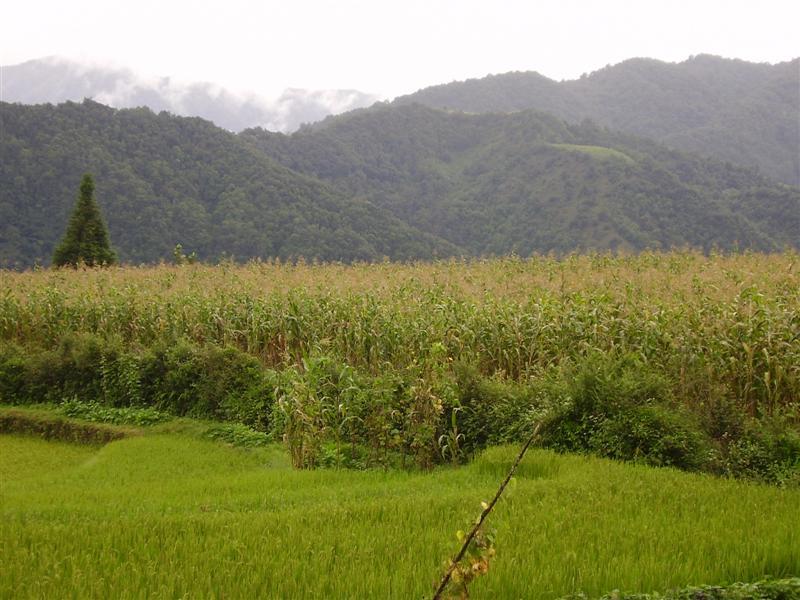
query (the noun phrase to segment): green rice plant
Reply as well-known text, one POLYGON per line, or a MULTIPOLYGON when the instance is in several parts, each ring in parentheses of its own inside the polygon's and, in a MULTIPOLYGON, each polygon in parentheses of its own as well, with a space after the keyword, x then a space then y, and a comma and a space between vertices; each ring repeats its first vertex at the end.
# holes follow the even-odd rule
MULTIPOLYGON (((473 520, 476 503, 490 496, 518 453, 515 447, 491 448, 464 467, 411 472, 395 470, 293 470, 284 450, 271 446, 242 449, 179 434, 149 434, 97 446, 64 445, 30 437, 0 435, 0 597, 164 597, 419 598, 432 596, 444 557, 453 554, 453 530, 473 520)), ((492 512, 496 551, 489 572, 473 580, 468 588, 472 598, 525 598, 544 600, 582 592, 593 599, 616 589, 640 593, 793 577, 800 571, 800 546, 796 521, 800 508, 800 491, 772 487, 536 449, 528 453, 517 471, 515 492, 492 512)))

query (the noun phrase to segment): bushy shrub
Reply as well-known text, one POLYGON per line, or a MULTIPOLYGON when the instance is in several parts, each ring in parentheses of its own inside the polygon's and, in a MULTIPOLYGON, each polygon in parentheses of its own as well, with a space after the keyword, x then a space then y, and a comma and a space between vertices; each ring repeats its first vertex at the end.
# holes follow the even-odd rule
POLYGON ((319 466, 327 468, 362 470, 367 469, 369 462, 369 451, 366 447, 359 445, 337 447, 334 444, 329 443, 322 445, 319 466))
POLYGON ((16 404, 58 402, 65 397, 78 396, 90 398, 98 398, 102 396, 101 365, 104 341, 92 334, 66 334, 53 349, 22 349, 8 346, 2 353, 0 372, 0 389, 9 402, 16 404))
POLYGON ((17 404, 50 402, 57 403, 66 398, 75 397, 86 398, 111 406, 126 406, 142 404, 139 381, 139 367, 136 355, 123 350, 122 344, 117 339, 108 339, 88 333, 65 334, 52 349, 23 349, 7 345, 0 353, 0 397, 17 404))
POLYGON ((471 454, 488 446, 522 441, 528 437, 536 423, 544 418, 561 400, 551 376, 545 375, 535 382, 524 384, 482 376, 476 368, 461 363, 455 369, 460 410, 458 418, 459 429, 464 435, 464 451, 471 454))
POLYGON ((160 410, 183 416, 237 421, 264 431, 268 429, 275 396, 274 374, 264 369, 255 358, 234 348, 223 348, 213 345, 199 347, 184 341, 167 348, 157 348, 147 353, 141 360, 142 393, 148 402, 160 410))
POLYGON ((742 435, 732 440, 722 448, 719 470, 727 476, 750 479, 767 483, 800 486, 800 433, 780 422, 760 421, 754 419, 749 421, 742 435))
POLYGON ((0 403, 15 404, 27 402, 27 366, 28 362, 23 350, 15 345, 3 343, 0 347, 0 403))
POLYGON ((565 372, 564 395, 569 400, 562 409, 554 412, 543 427, 543 437, 546 445, 562 451, 580 451, 623 460, 638 460, 649 464, 694 469, 704 466, 710 460, 710 447, 707 437, 693 417, 683 410, 671 405, 670 388, 666 380, 635 357, 628 356, 618 357, 592 356, 571 373, 565 372))
POLYGON ((731 440, 737 439, 743 435, 746 426, 747 416, 741 402, 732 397, 726 390, 718 389, 705 394, 702 400, 696 408, 696 412, 700 415, 705 431, 714 439, 724 444, 731 440))
POLYGON ((175 415, 234 421, 265 431, 269 428, 276 387, 276 373, 262 367, 257 359, 232 347, 223 348, 215 345, 197 346, 186 341, 180 341, 168 347, 156 347, 142 353, 125 348, 119 340, 83 333, 65 335, 53 349, 24 349, 8 344, 0 348, 0 401, 17 404, 36 403, 61 403, 64 399, 77 398, 101 406, 117 408, 136 407, 149 407, 175 415))
POLYGON ((636 460, 655 466, 670 466, 688 470, 696 470, 705 466, 711 458, 711 447, 706 437, 698 427, 692 416, 680 410, 657 405, 633 406, 608 417, 600 423, 590 442, 590 450, 601 456, 624 460, 636 460))

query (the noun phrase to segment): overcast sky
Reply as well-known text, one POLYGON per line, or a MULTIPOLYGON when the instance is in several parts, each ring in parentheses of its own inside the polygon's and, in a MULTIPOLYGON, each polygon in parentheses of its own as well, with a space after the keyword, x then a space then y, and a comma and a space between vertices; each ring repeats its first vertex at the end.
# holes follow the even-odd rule
POLYGON ((709 53, 761 62, 779 62, 800 56, 800 0, 508 0, 299 0, 265 1, 81 0, 3 0, 0 9, 0 65, 8 65, 51 54, 130 67, 147 75, 168 75, 183 80, 211 81, 235 89, 275 95, 285 88, 353 88, 390 97, 434 84, 514 70, 534 70, 554 79, 569 79, 637 55, 679 62, 694 54, 709 53))

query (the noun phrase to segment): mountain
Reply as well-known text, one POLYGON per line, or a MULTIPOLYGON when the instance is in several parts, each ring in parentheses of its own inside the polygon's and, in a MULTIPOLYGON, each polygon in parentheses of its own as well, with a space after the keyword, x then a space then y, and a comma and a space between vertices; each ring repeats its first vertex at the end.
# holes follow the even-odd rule
POLYGON ((65 231, 83 173, 93 173, 96 183, 96 197, 109 227, 112 242, 124 262, 151 262, 170 258, 177 242, 206 261, 225 255, 237 258, 302 256, 329 260, 380 260, 384 255, 397 259, 426 258, 459 252, 453 245, 409 226, 386 210, 362 198, 342 194, 321 181, 287 169, 251 147, 241 138, 202 119, 178 117, 145 109, 113 109, 91 101, 75 104, 27 106, 0 102, 0 267, 20 268, 49 262, 54 247, 65 231))
POLYGON ((430 87, 394 100, 399 104, 421 103, 433 107, 472 113, 509 112, 531 109, 549 112, 573 124, 588 118, 612 129, 657 140, 673 148, 700 153, 745 166, 756 165, 767 175, 785 183, 800 185, 800 58, 774 65, 753 63, 700 54, 678 64, 638 58, 607 67, 576 80, 557 82, 533 72, 516 72, 430 87))
POLYGON ((535 111, 474 115, 447 112, 419 105, 381 104, 328 119, 289 135, 252 128, 236 135, 200 118, 185 118, 146 109, 113 109, 89 100, 80 104, 38 105, 0 104, 0 266, 19 268, 47 262, 64 231, 82 173, 91 172, 97 184, 96 194, 121 261, 138 263, 168 259, 179 242, 186 252, 196 251, 201 259, 301 256, 329 260, 413 259, 462 255, 521 254, 614 249, 630 251, 687 246, 702 248, 775 250, 800 245, 800 189, 766 179, 756 171, 666 148, 656 142, 605 129, 591 123, 571 124, 535 111))
POLYGON ((451 242, 473 255, 604 249, 634 250, 677 247, 779 249, 786 245, 800 247, 800 189, 766 179, 756 171, 669 149, 655 142, 605 129, 591 123, 569 124, 548 114, 531 111, 471 115, 437 110, 417 104, 384 104, 334 117, 290 135, 248 129, 239 136, 252 146, 290 169, 324 181, 345 196, 365 198, 416 228, 451 242))
POLYGON ((49 57, 2 68, 3 76, 3 89, 2 100, 24 104, 59 103, 67 101, 82 101, 85 97, 116 108, 147 107, 156 112, 165 111, 184 116, 199 116, 233 132, 257 125, 275 131, 294 131, 302 124, 317 121, 327 116, 370 105, 378 100, 377 96, 354 90, 318 90, 286 89, 276 100, 253 95, 236 94, 209 83, 181 83, 169 78, 145 78, 128 69, 112 68, 87 65, 57 57, 49 57))

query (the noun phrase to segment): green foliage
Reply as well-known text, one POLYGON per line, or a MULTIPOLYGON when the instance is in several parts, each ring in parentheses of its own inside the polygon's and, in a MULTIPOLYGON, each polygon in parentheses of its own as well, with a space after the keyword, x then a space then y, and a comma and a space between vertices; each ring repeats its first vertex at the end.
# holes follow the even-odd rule
POLYGON ((196 252, 192 251, 188 256, 183 251, 182 244, 178 243, 173 250, 173 262, 177 265, 184 265, 193 264, 197 262, 198 258, 196 252))
POLYGON ((529 436, 533 426, 549 414, 558 398, 558 391, 553 388, 550 374, 543 375, 536 383, 524 384, 516 383, 500 377, 485 378, 475 367, 462 364, 456 366, 456 375, 459 394, 459 429, 464 435, 463 449, 465 453, 471 454, 488 446, 523 441, 529 436))
MULTIPOLYGON (((616 590, 602 596, 597 600, 794 600, 800 597, 800 578, 794 577, 786 579, 775 580, 771 579, 750 583, 736 583, 729 585, 715 585, 693 586, 661 593, 627 593, 616 590)), ((589 596, 582 594, 574 594, 565 597, 561 600, 588 600, 589 596)))
POLYGON ((800 354, 797 255, 789 252, 779 255, 703 256, 695 253, 645 254, 633 257, 601 255, 445 262, 417 265, 230 265, 0 273, 0 397, 10 404, 55 403, 74 397, 108 408, 151 408, 169 414, 240 423, 288 445, 297 466, 428 468, 444 463, 463 464, 486 446, 524 441, 535 424, 548 419, 550 442, 557 448, 790 485, 797 484, 797 434, 800 354))
POLYGON ((269 439, 264 432, 254 430, 244 425, 236 423, 225 423, 223 424, 216 424, 210 427, 205 431, 204 436, 210 439, 224 442, 233 446, 239 447, 250 448, 265 446, 269 443, 269 439))
POLYGON ((455 390, 442 374, 411 369, 398 373, 371 377, 325 355, 314 355, 302 359, 300 368, 286 370, 282 375, 283 380, 277 406, 279 416, 275 423, 274 434, 285 439, 295 468, 312 468, 318 465, 322 456, 327 464, 361 463, 358 448, 368 447, 367 465, 406 466, 406 457, 411 458, 419 468, 429 469, 444 458, 457 464, 463 457, 459 445, 463 437, 458 433, 453 408, 455 390), (324 441, 330 441, 334 448, 325 450, 324 441))
POLYGON ((94 402, 85 402, 74 398, 63 401, 58 407, 58 412, 68 417, 94 422, 143 426, 149 426, 169 420, 171 416, 149 407, 143 408, 135 408, 131 407, 119 408, 107 407, 94 402))
POLYGON ((420 106, 384 105, 348 114, 288 136, 251 129, 237 136, 201 120, 154 114, 146 109, 114 110, 89 101, 56 106, 0 105, 5 134, 0 142, 0 185, 5 192, 0 203, 0 265, 19 269, 47 261, 66 221, 76 172, 86 167, 97 175, 98 188, 121 261, 130 262, 183 261, 184 251, 175 252, 177 239, 203 261, 276 257, 282 260, 378 261, 385 257, 400 260, 466 255, 530 254, 594 249, 631 250, 680 247, 776 250, 800 244, 800 190, 766 180, 757 172, 674 151, 653 142, 583 124, 569 125, 547 114, 528 112, 503 115, 470 115, 450 113, 420 106))
POLYGON ((102 337, 89 333, 79 332, 65 335, 56 341, 56 347, 52 350, 43 350, 32 355, 26 376, 27 392, 22 399, 32 403, 47 402, 56 403, 65 398, 77 397, 91 399, 103 398, 103 371, 104 353, 106 342, 102 337))
POLYGON ((320 452, 319 463, 319 467, 338 469, 364 470, 375 465, 370 461, 369 448, 361 445, 337 445, 331 441, 322 445, 320 452))
POLYGON ((727 440, 722 448, 719 469, 723 474, 736 477, 744 477, 773 484, 790 485, 800 485, 800 433, 794 428, 768 420, 766 422, 751 420, 741 435, 727 440))
POLYGON ((90 174, 85 174, 80 185, 80 191, 76 205, 70 218, 66 232, 60 244, 56 247, 53 257, 53 265, 57 267, 68 266, 77 267, 80 263, 90 267, 113 265, 116 261, 116 255, 111 248, 107 228, 94 197, 94 182, 90 174))
POLYGON ((635 160, 628 155, 614 149, 601 146, 570 144, 551 144, 555 147, 567 150, 584 153, 599 159, 616 160, 622 161, 629 164, 635 163, 635 160))
POLYGON ((693 470, 705 467, 710 459, 710 443, 694 419, 682 409, 670 405, 672 399, 668 382, 635 357, 611 358, 593 355, 569 379, 566 392, 569 402, 566 407, 552 416, 544 430, 545 445, 564 451, 583 451, 621 460, 640 460, 648 464, 693 470))
POLYGON ((26 398, 28 382, 27 378, 28 360, 23 350, 16 345, 8 344, 0 344, 0 403, 10 404, 24 402, 26 398))
POLYGON ((264 371, 256 359, 232 347, 222 348, 215 345, 198 346, 182 340, 168 347, 156 347, 142 358, 141 374, 143 393, 150 403, 159 409, 176 415, 239 421, 245 425, 264 430, 268 427, 274 398, 274 385, 270 372, 264 371))
POLYGON ((631 407, 605 419, 598 427, 589 444, 589 448, 598 455, 623 460, 639 460, 655 466, 671 466, 688 470, 700 470, 707 467, 711 457, 711 445, 692 417, 681 410, 655 405, 631 407))
POLYGON ((199 347, 183 340, 168 347, 156 346, 143 353, 122 350, 119 341, 85 333, 76 333, 63 336, 55 350, 26 350, 13 345, 0 345, 0 399, 18 404, 39 403, 61 403, 63 399, 80 398, 90 402, 91 410, 108 410, 108 414, 139 414, 132 407, 177 415, 236 421, 263 431, 268 429, 275 395, 274 372, 264 369, 256 359, 234 348, 222 348, 212 345, 199 347))

